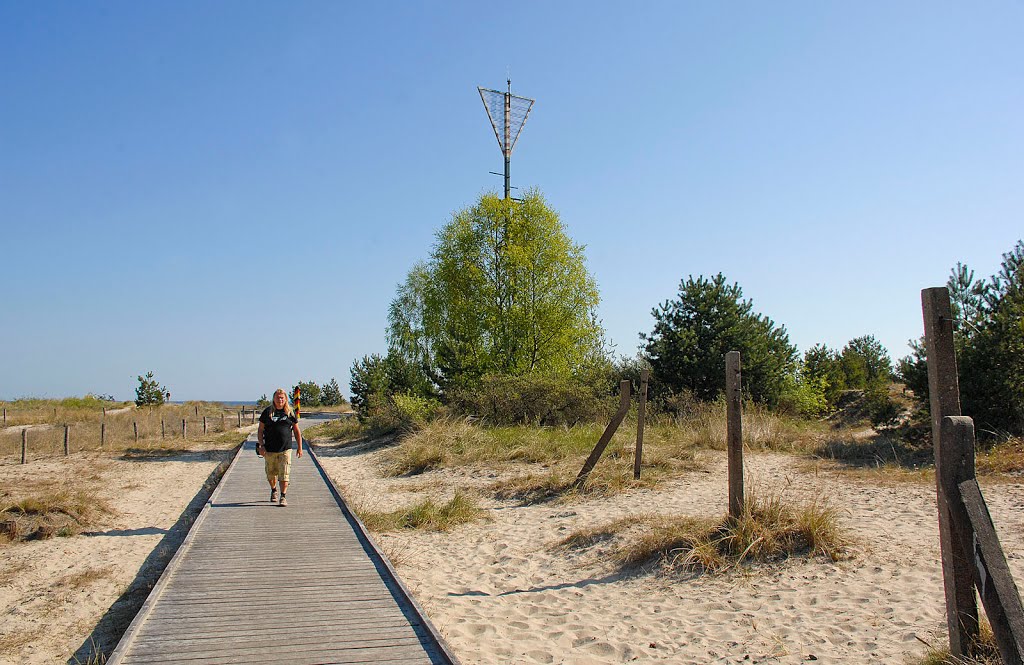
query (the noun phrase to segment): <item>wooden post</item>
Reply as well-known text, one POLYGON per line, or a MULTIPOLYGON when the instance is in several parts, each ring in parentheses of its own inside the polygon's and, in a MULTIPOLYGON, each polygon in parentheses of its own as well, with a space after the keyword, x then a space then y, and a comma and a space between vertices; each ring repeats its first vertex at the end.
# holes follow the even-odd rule
MULTIPOLYGON (((945 286, 921 290, 924 325, 933 444, 935 455, 940 545, 951 656, 966 657, 979 634, 978 611, 973 584, 972 557, 962 538, 963 534, 955 531, 950 519, 949 497, 944 492, 942 478, 951 472, 944 468, 942 425, 944 416, 961 416, 953 331, 953 322, 948 290, 945 286)), ((947 450, 946 459, 959 459, 958 455, 950 458, 947 450)))
POLYGON ((727 420, 728 473, 729 493, 729 514, 731 518, 738 519, 742 516, 744 508, 744 488, 743 465, 741 355, 739 351, 731 351, 726 354, 726 386, 727 420))
POLYGON ((64 428, 64 453, 65 457, 69 456, 69 445, 70 441, 69 434, 69 425, 65 423, 64 428))
POLYGON ((102 407, 102 414, 105 419, 106 413, 106 407, 102 407))
POLYGON ((165 421, 162 417, 161 420, 161 439, 165 439, 165 421))
POLYGON ((242 411, 239 411, 238 414, 238 428, 241 428, 242 426, 242 411))
POLYGON ((629 409, 631 382, 626 380, 620 382, 620 404, 618 409, 573 483, 573 487, 577 488, 582 486, 600 458, 604 451, 629 409))
POLYGON ((641 379, 639 393, 638 415, 637 428, 637 436, 634 460, 634 479, 639 480, 641 476, 642 453, 646 414, 646 403, 648 387, 649 374, 649 370, 645 369, 641 371, 641 379))
POLYGON ((105 443, 105 426, 106 428, 105 422, 101 422, 101 448, 104 447, 105 443))
POLYGON ((198 418, 198 405, 195 405, 195 414, 198 418))
POLYGON ((22 441, 21 450, 21 464, 27 464, 27 428, 23 428, 21 431, 21 437, 22 441))
POLYGON ((251 420, 252 424, 255 424, 256 420, 256 409, 254 408, 251 413, 251 420))
POLYGON ((137 421, 133 421, 134 439, 134 440, 137 445, 139 437, 137 421))
POLYGON ((7 409, 5 406, 3 409, 3 424, 5 428, 7 425, 7 409))
POLYGON ((203 434, 206 435, 208 431, 207 426, 207 418, 204 414, 203 419, 203 434))
POLYGON ((222 410, 222 422, 221 431, 226 431, 226 417, 222 410))
POLYGON ((187 438, 187 421, 183 417, 182 422, 182 438, 185 439, 187 438))
POLYGON ((975 434, 972 418, 960 416, 947 416, 942 420, 941 445, 941 467, 943 471, 940 483, 950 509, 949 513, 953 532, 967 539, 963 543, 971 558, 973 581, 981 596, 1003 663, 1019 665, 1024 661, 1024 609, 1001 547, 975 476, 975 434))

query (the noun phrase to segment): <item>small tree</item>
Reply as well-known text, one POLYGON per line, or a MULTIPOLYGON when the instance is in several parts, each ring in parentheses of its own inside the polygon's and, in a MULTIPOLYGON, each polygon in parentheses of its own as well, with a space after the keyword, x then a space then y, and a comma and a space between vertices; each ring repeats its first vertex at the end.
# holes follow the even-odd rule
POLYGON ((321 404, 325 406, 334 406, 344 403, 344 398, 340 391, 340 387, 335 378, 333 376, 331 380, 323 385, 321 391, 321 404))
POLYGON ((300 382, 292 390, 293 396, 296 388, 301 389, 301 405, 308 407, 315 407, 321 405, 321 390, 318 384, 312 381, 300 382))
POLYGON ((256 401, 256 409, 263 409, 271 405, 265 393, 256 401))
POLYGON ((170 394, 167 390, 166 386, 160 386, 158 381, 154 377, 154 372, 150 371, 144 376, 138 376, 139 385, 136 389, 136 398, 135 402, 137 406, 149 406, 160 405, 165 402, 165 394, 170 394))

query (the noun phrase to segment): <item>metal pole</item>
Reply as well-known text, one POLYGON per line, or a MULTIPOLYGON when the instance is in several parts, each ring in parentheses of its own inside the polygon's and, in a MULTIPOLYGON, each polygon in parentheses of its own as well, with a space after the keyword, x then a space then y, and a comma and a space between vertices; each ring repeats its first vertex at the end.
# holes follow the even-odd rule
POLYGON ((504 197, 506 200, 510 198, 510 157, 511 153, 510 144, 511 102, 510 79, 507 79, 508 89, 504 97, 504 145, 503 149, 504 155, 504 197))

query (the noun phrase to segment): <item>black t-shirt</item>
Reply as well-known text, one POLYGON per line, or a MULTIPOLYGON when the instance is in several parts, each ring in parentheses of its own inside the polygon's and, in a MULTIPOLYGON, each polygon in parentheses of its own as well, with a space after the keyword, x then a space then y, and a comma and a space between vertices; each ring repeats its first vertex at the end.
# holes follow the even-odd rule
POLYGON ((267 452, 281 452, 292 449, 292 427, 297 421, 294 415, 289 416, 284 410, 275 410, 271 405, 260 414, 260 421, 264 426, 264 447, 267 452))

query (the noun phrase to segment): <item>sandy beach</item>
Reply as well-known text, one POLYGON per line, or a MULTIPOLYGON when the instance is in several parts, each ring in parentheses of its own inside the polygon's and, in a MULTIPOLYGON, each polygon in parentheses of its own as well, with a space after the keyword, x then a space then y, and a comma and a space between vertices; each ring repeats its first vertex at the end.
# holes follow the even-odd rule
MULTIPOLYGON (((842 522, 854 540, 848 559, 837 563, 805 558, 722 574, 670 578, 644 573, 623 574, 606 560, 600 547, 580 553, 551 548, 572 531, 646 513, 718 517, 726 511, 726 469, 724 457, 712 452, 707 471, 687 474, 654 490, 636 491, 609 498, 524 506, 479 496, 489 518, 442 533, 408 532, 378 534, 377 541, 397 562, 399 573, 464 663, 560 663, 577 665, 643 662, 702 663, 900 663, 926 652, 926 643, 942 647, 946 636, 934 490, 930 475, 901 480, 810 466, 805 460, 775 454, 747 454, 747 485, 775 490, 794 500, 822 495, 842 508, 842 522)), ((321 459, 352 505, 371 510, 395 509, 430 496, 444 500, 458 488, 484 488, 500 475, 488 469, 433 472, 409 478, 382 479, 378 473, 382 450, 323 448, 321 459)), ((1023 574, 1024 484, 981 481, 1014 576, 1023 574)))
MULTIPOLYGON (((610 563, 606 545, 578 551, 552 547, 572 532, 632 516, 660 514, 716 517, 725 512, 726 472, 723 455, 709 451, 704 471, 689 472, 654 489, 630 491, 616 496, 528 505, 495 500, 486 488, 502 477, 526 473, 527 465, 436 471, 411 477, 385 478, 379 472, 385 450, 377 445, 318 446, 320 460, 353 506, 363 510, 395 509, 430 497, 444 501, 457 490, 474 492, 487 518, 444 532, 384 532, 374 536, 463 664, 560 663, 577 665, 643 662, 700 663, 903 663, 946 641, 933 486, 930 476, 850 473, 779 454, 747 454, 747 487, 780 491, 792 501, 823 496, 842 508, 841 522, 853 539, 846 560, 800 559, 717 574, 671 576, 645 571, 623 572, 610 563)), ((9 459, 0 464, 0 479, 7 494, 26 486, 49 487, 73 479, 94 489, 113 510, 84 534, 0 546, 0 663, 75 663, 97 648, 108 654, 184 535, 207 495, 206 485, 229 451, 198 450, 160 457, 127 459, 88 453, 21 466, 9 459)), ((1014 576, 1024 575, 1024 482, 981 481, 1014 576)))

